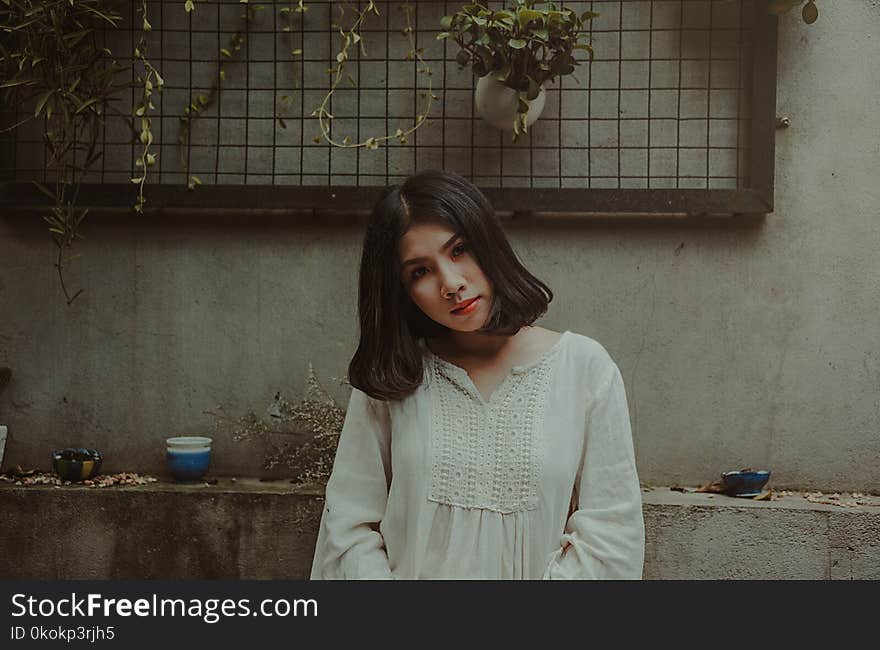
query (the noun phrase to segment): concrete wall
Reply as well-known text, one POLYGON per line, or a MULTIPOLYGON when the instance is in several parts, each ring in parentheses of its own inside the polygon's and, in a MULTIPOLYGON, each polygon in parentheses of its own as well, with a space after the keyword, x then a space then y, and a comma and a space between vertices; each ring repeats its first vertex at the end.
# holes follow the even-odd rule
MULTIPOLYGON (((749 466, 773 469, 772 486, 880 492, 880 289, 878 159, 880 136, 874 113, 880 102, 880 70, 870 63, 880 57, 880 7, 875 2, 828 3, 816 24, 805 26, 795 12, 780 21, 778 114, 790 116, 792 127, 777 133, 776 211, 761 220, 546 220, 509 224, 509 237, 527 266, 554 289, 556 297, 542 325, 582 333, 603 342, 621 368, 627 387, 641 479, 649 484, 699 484, 716 478, 721 471, 749 466)), ((204 413, 222 404, 229 413, 262 412, 278 390, 295 401, 304 391, 307 364, 313 363, 320 379, 344 405, 348 390, 338 383, 356 346, 356 277, 363 224, 353 220, 324 223, 280 219, 116 217, 91 219, 67 281, 86 292, 69 308, 64 304, 52 264, 56 252, 40 219, 7 213, 0 216, 0 364, 14 368, 13 382, 0 398, 0 420, 10 426, 4 465, 47 466, 49 449, 74 444, 102 449, 107 469, 164 472, 163 439, 169 435, 208 432, 214 419, 204 413)), ((219 474, 258 475, 263 449, 218 436, 214 469, 219 474)))

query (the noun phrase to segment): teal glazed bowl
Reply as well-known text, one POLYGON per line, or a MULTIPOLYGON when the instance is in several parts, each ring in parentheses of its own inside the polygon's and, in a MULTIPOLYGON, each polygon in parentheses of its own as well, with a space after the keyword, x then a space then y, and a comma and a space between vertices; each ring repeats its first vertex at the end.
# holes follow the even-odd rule
POLYGON ((102 461, 101 455, 97 450, 81 448, 67 448, 53 451, 51 455, 54 470, 63 481, 77 482, 89 479, 98 474, 102 461))
POLYGON ((722 474, 722 481, 726 489, 725 493, 730 495, 742 497, 751 497, 759 495, 769 480, 771 472, 768 470, 752 471, 754 470, 741 470, 739 471, 726 472, 722 474))
POLYGON ((195 436, 181 436, 166 439, 166 458, 169 471, 174 479, 178 481, 198 481, 209 471, 212 439, 208 437, 195 436))

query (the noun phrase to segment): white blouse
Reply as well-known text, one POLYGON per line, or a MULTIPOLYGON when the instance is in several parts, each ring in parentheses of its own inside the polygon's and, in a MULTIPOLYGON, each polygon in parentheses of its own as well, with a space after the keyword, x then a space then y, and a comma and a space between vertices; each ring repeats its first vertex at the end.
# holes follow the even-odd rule
POLYGON ((435 355, 421 342, 425 363, 424 383, 404 401, 377 401, 356 388, 352 392, 326 496, 311 573, 311 579, 640 579, 643 567, 644 533, 640 486, 636 470, 627 402, 620 370, 602 346, 591 338, 568 331, 534 363, 514 367, 486 402, 464 369, 435 355))

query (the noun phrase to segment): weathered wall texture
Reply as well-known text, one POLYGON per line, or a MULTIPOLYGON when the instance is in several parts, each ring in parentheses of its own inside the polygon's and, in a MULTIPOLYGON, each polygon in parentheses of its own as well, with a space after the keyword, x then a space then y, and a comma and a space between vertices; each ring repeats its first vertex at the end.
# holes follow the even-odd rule
MULTIPOLYGON (((818 22, 807 27, 794 12, 780 23, 778 114, 791 117, 791 128, 777 132, 776 211, 762 220, 551 220, 509 224, 510 239, 527 266, 554 289, 556 297, 542 325, 587 334, 605 345, 621 368, 627 387, 641 478, 649 484, 699 484, 715 478, 721 471, 749 466, 773 469, 772 486, 880 491, 880 254, 879 130, 876 124, 880 85, 880 6, 875 2, 827 3, 818 22)), ((302 393, 309 361, 332 393, 344 404, 348 390, 338 383, 356 346, 356 283, 362 222, 319 223, 263 218, 120 218, 91 221, 68 281, 86 291, 69 309, 64 303, 53 268, 54 248, 41 220, 6 214, 0 217, 0 364, 14 367, 14 381, 0 399, 0 420, 10 426, 4 465, 47 466, 49 449, 70 444, 93 446, 105 452, 106 469, 163 473, 165 436, 208 432, 213 419, 204 412, 222 404, 231 414, 264 410, 277 390, 295 401, 302 393)), ((261 461, 261 448, 217 436, 214 471, 221 474, 256 475, 261 461)))
MULTIPOLYGON (((17 525, 0 528, 0 579, 62 580, 83 579, 191 580, 196 579, 308 579, 323 505, 322 490, 294 488, 286 482, 268 484, 254 480, 221 480, 215 486, 159 483, 148 486, 97 489, 81 488, 21 487, 0 484, 0 509, 17 525)), ((701 494, 680 494, 664 488, 643 493, 646 534, 644 579, 778 579, 843 580, 880 578, 880 499, 851 508, 811 503, 798 496, 787 496, 782 501, 764 502, 701 494)))

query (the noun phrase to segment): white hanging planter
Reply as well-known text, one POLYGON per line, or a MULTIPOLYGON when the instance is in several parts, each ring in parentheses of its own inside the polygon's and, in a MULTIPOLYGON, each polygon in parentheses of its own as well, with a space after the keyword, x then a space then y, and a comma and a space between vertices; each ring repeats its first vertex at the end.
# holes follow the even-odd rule
MULTIPOLYGON (((496 80, 489 74, 478 79, 475 92, 475 107, 478 114, 489 123, 497 128, 505 130, 513 130, 518 104, 518 95, 525 97, 526 93, 517 91, 496 80)), ((529 106, 526 121, 527 126, 531 126, 539 117, 545 105, 546 94, 542 84, 539 93, 535 99, 526 101, 529 106)))

